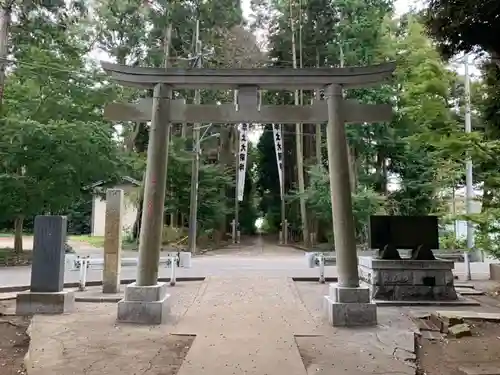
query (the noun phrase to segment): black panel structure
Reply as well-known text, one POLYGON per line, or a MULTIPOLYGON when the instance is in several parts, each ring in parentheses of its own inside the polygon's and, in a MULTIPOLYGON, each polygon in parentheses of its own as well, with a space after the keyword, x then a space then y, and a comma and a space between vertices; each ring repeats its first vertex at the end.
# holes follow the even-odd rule
POLYGON ((438 220, 437 216, 388 216, 376 215, 370 217, 369 242, 371 249, 379 249, 379 258, 397 260, 401 258, 397 249, 412 249, 412 259, 417 260, 435 260, 432 250, 439 248, 439 243, 438 220))

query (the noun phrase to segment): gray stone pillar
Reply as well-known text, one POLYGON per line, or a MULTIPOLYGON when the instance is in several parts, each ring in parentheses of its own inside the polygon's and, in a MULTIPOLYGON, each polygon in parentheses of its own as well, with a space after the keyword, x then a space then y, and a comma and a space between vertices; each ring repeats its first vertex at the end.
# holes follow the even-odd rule
POLYGON ((171 93, 171 88, 164 84, 156 84, 154 91, 152 113, 152 118, 149 135, 146 175, 144 186, 144 201, 142 213, 141 228, 139 243, 139 257, 136 283, 128 285, 125 290, 125 298, 118 303, 118 321, 148 324, 159 324, 165 321, 169 311, 168 296, 165 283, 158 283, 158 272, 162 235, 167 172, 167 162, 170 132, 169 112, 171 93))
POLYGON ((35 217, 34 230, 33 257, 31 276, 30 291, 19 293, 16 300, 16 314, 20 315, 43 314, 58 314, 71 311, 73 309, 75 300, 73 292, 64 292, 65 250, 64 245, 66 238, 67 224, 67 220, 65 216, 39 216, 35 217))
POLYGON ((373 325, 377 323, 376 305, 370 302, 370 292, 368 288, 359 287, 358 265, 355 232, 350 184, 347 142, 345 131, 343 108, 342 88, 338 85, 330 85, 326 91, 329 121, 327 127, 327 141, 332 209, 333 226, 338 278, 338 284, 331 284, 329 296, 325 296, 325 306, 329 321, 333 326, 348 326, 373 325))
POLYGON ((327 127, 327 143, 329 166, 330 184, 334 237, 337 260, 337 269, 339 277, 339 286, 352 287, 358 287, 359 283, 355 234, 350 183, 347 144, 344 121, 342 111, 342 88, 337 85, 332 85, 327 88, 327 98, 329 121, 327 127))
POLYGON ((106 194, 105 231, 104 250, 103 285, 103 293, 118 293, 120 289, 121 251, 122 245, 122 219, 124 199, 124 193, 122 189, 107 189, 106 194))
POLYGON ((162 236, 167 172, 167 163, 170 133, 169 112, 171 89, 163 84, 157 84, 154 90, 152 114, 152 119, 149 134, 149 141, 147 155, 147 163, 144 196, 139 244, 139 258, 137 278, 137 286, 143 286, 156 285, 158 277, 158 270, 162 236))

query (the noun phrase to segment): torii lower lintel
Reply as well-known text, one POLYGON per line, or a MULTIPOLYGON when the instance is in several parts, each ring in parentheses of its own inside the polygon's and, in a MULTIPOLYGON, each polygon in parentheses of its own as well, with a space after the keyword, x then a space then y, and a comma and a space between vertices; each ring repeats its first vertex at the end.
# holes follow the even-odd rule
MULTIPOLYGON (((210 105, 202 105, 186 104, 184 100, 172 100, 169 106, 170 110, 169 119, 172 123, 225 123, 230 124, 249 123, 270 123, 293 124, 298 123, 319 124, 328 122, 328 110, 326 101, 317 101, 310 105, 303 106, 287 105, 263 105, 259 108, 241 105, 237 111, 234 104, 210 105)), ((345 123, 369 123, 390 121, 392 117, 392 106, 385 104, 378 104, 374 105, 359 103, 354 100, 343 100, 342 105, 342 116, 345 123)), ((125 121, 146 122, 151 120, 151 113, 152 99, 148 98, 135 103, 111 103, 105 107, 104 117, 112 121, 125 121)))

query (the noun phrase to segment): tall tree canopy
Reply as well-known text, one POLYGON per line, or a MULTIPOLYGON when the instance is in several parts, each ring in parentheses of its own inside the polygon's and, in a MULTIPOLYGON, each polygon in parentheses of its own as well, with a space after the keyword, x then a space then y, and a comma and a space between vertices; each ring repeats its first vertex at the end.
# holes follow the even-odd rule
POLYGON ((450 57, 460 52, 466 53, 481 50, 491 54, 500 67, 500 41, 498 37, 500 34, 500 2, 496 0, 484 0, 480 1, 472 0, 430 0, 424 13, 426 25, 431 35, 438 41, 439 49, 446 57, 450 57))

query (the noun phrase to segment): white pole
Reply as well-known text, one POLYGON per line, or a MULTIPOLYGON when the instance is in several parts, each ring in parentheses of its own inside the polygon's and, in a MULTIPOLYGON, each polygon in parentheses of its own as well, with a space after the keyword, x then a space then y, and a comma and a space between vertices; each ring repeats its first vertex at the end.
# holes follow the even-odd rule
POLYGON ((84 291, 86 290, 86 286, 87 268, 89 263, 89 259, 87 258, 80 258, 80 280, 79 289, 80 291, 84 291))
MULTIPOLYGON (((197 216, 198 204, 199 180, 200 158, 201 149, 200 146, 200 124, 194 124, 193 131, 193 156, 192 167, 190 204, 189 223, 188 251, 195 255, 196 252, 197 230, 197 216)), ((197 19, 196 24, 195 39, 196 37, 196 56, 197 68, 201 68, 201 43, 199 39, 200 27, 200 23, 197 19)), ((195 90, 194 104, 201 104, 201 98, 200 89, 195 90)), ((208 131, 209 127, 206 128, 204 135, 208 131)))
POLYGON ((325 265, 324 256, 325 255, 321 254, 319 256, 319 263, 320 275, 319 282, 322 284, 326 283, 325 282, 325 271, 324 267, 325 265))
MULTIPOLYGON (((470 95, 470 82, 468 60, 468 55, 465 55, 464 61, 465 81, 465 133, 471 133, 472 129, 471 120, 470 95)), ((471 156, 467 156, 466 163, 466 214, 468 215, 472 214, 472 206, 474 197, 473 186, 473 168, 471 156)), ((470 255, 474 247, 474 231, 473 224, 469 219, 467 222, 467 248, 464 254, 464 258, 465 276, 467 281, 471 280, 470 255)))
POLYGON ((176 284, 176 268, 177 266, 176 257, 171 257, 170 259, 171 271, 170 286, 175 286, 176 284))

